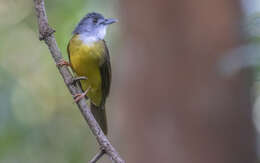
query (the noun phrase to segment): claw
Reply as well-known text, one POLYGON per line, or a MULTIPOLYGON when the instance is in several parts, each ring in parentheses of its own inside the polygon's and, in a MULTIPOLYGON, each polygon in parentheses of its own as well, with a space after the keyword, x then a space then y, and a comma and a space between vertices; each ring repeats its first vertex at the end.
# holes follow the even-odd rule
POLYGON ((69 62, 68 62, 63 59, 62 59, 55 65, 60 66, 65 66, 63 65, 67 66, 71 66, 69 62))
POLYGON ((85 92, 77 94, 74 95, 74 102, 76 103, 80 101, 81 99, 85 97, 88 92, 90 88, 90 86, 85 92))

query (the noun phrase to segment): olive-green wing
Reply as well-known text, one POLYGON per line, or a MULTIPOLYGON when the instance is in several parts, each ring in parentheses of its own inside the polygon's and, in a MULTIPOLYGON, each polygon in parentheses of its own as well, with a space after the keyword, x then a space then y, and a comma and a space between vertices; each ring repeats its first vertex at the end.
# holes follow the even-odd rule
POLYGON ((70 62, 70 50, 69 52, 70 40, 67 46, 67 52, 69 60, 69 64, 70 62))
POLYGON ((102 82, 102 103, 104 106, 106 99, 109 94, 111 82, 111 75, 112 77, 111 69, 110 58, 108 49, 106 45, 106 42, 103 40, 104 45, 105 49, 105 58, 104 62, 100 67, 101 76, 102 82))

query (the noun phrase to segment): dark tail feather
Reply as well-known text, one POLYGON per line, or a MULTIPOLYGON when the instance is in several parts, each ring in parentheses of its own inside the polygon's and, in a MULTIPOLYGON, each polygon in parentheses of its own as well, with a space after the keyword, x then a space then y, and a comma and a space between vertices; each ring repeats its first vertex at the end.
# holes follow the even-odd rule
POLYGON ((99 124, 101 128, 105 135, 107 135, 107 125, 106 114, 105 107, 104 105, 99 107, 98 107, 91 103, 91 111, 94 116, 96 120, 99 124))

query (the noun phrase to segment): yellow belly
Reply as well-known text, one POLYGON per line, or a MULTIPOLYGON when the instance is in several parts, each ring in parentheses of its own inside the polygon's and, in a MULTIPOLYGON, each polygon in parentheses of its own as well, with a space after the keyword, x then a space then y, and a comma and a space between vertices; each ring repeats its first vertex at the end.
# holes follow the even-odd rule
POLYGON ((90 89, 87 94, 87 96, 91 101, 91 102, 97 106, 100 106, 102 99, 102 80, 100 70, 100 66, 104 61, 104 45, 102 41, 98 41, 94 43, 87 45, 89 44, 84 44, 79 38, 79 36, 75 35, 70 41, 68 48, 69 53, 70 57, 70 62, 72 66, 72 68, 77 75, 78 76, 83 76, 87 77, 87 80, 84 80, 80 81, 83 90, 84 92, 87 88, 91 88, 90 89))

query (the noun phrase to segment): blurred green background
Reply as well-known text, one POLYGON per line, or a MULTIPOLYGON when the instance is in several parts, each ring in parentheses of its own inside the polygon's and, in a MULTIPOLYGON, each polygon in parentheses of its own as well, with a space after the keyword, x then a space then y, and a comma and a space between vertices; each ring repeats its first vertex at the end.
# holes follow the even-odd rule
MULTIPOLYGON (((60 163, 69 163, 86 162, 91 159, 98 149, 96 145, 95 139, 91 134, 89 129, 72 99, 61 78, 45 44, 38 40, 38 33, 35 15, 32 0, 0 0, 0 78, 0 163, 60 163)), ((67 60, 66 46, 71 36, 71 32, 77 23, 86 13, 94 11, 99 12, 109 17, 115 17, 120 19, 118 12, 119 5, 117 0, 104 1, 100 0, 46 0, 46 8, 49 20, 49 24, 57 31, 55 35, 59 46, 65 59, 67 60)), ((259 10, 253 9, 254 5, 247 6, 248 2, 244 1, 246 16, 245 28, 249 34, 249 39, 255 42, 260 42, 260 17, 259 10)), ((120 38, 120 23, 109 28, 106 39, 109 45, 113 67, 117 67, 115 56, 119 55, 116 50, 122 45, 120 38)), ((121 70, 115 70, 113 74, 112 97, 113 100, 113 87, 117 81, 117 72, 121 70)), ((256 124, 260 123, 258 116, 260 106, 256 105, 255 114, 256 124)), ((115 116, 115 110, 108 111, 110 123, 115 116)), ((255 83, 255 89, 257 96, 260 91, 260 85, 257 80, 255 83)), ((108 108, 114 105, 112 100, 108 100, 108 108)), ((260 68, 256 70, 256 77, 259 73, 260 68)))
MULTIPOLYGON (((95 140, 75 104, 55 66, 46 45, 38 40, 38 32, 32 0, 0 0, 0 73, 0 162, 3 163, 58 163, 56 162, 68 163, 87 162, 98 150, 95 140)), ((95 0, 90 1, 86 0, 45 0, 50 25, 57 31, 55 35, 59 46, 65 59, 67 59, 66 46, 71 36, 71 32, 77 23, 86 13, 94 11, 100 12, 109 17, 116 17, 116 0, 109 1, 95 0)), ((113 51, 113 46, 118 36, 114 33, 118 30, 119 25, 109 28, 108 34, 106 38, 110 47, 111 55, 116 55, 113 51)))

